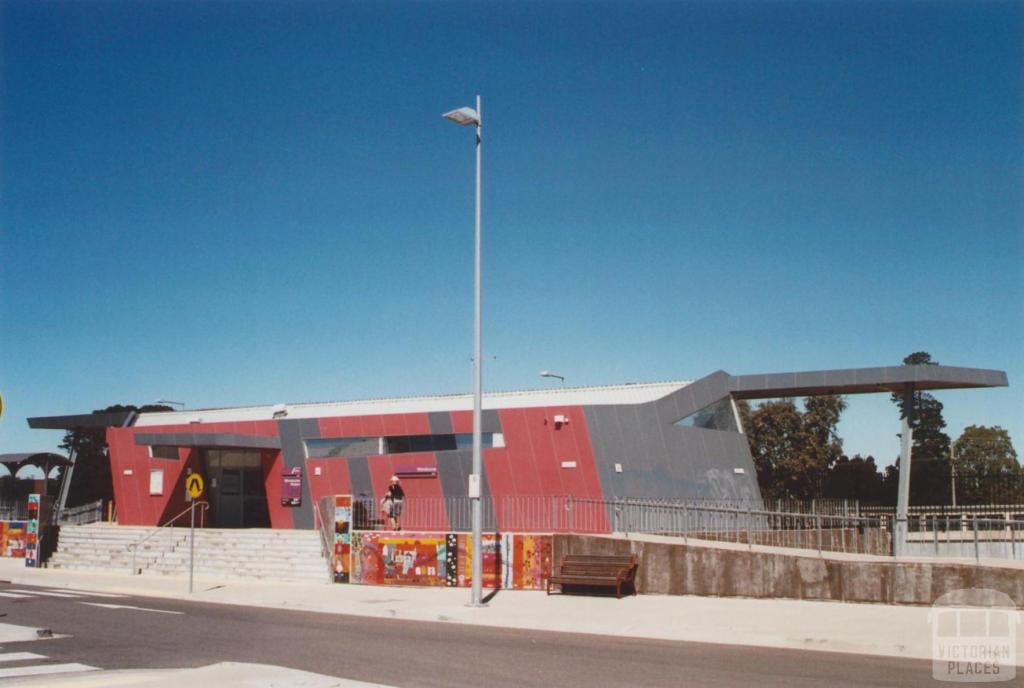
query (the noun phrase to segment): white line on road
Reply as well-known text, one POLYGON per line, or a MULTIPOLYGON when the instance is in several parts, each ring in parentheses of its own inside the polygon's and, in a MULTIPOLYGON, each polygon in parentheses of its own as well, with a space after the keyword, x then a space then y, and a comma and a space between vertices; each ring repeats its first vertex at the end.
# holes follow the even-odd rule
POLYGON ((21 598, 30 597, 30 595, 5 592, 0 592, 0 597, 15 598, 21 598))
POLYGON ((87 602, 79 602, 82 604, 104 608, 115 609, 122 609, 143 611, 170 614, 175 614, 180 615, 185 612, 168 610, 148 608, 126 605, 111 604, 87 602))
POLYGON ((88 596, 104 598, 123 598, 128 597, 128 595, 108 593, 71 589, 64 589, 69 593, 80 596, 88 596))
POLYGON ((47 656, 29 652, 11 652, 7 653, 0 653, 0 662, 9 662, 36 659, 45 659, 47 656))
POLYGON ((0 678, 6 678, 22 676, 39 675, 63 673, 91 671, 98 670, 98 667, 91 666, 78 663, 69 663, 65 664, 43 665, 27 667, 0 669, 0 678))
POLYGON ((37 595, 67 598, 72 598, 77 597, 80 595, 73 594, 53 592, 41 590, 27 589, 10 589, 10 592, 31 595, 37 595))

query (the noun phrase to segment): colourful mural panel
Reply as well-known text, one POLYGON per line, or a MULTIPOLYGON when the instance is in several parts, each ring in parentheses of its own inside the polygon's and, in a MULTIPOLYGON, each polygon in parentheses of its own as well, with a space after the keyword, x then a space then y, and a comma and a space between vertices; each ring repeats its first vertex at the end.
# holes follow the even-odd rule
MULTIPOLYGON (((501 536, 493 533, 484 533, 481 538, 482 550, 482 588, 489 589, 497 589, 501 587, 502 574, 501 553, 501 536)), ((458 537, 459 587, 472 587, 472 535, 461 532, 458 537)))
MULTIPOLYGON (((359 584, 467 587, 472 585, 471 566, 472 536, 465 533, 430 533, 364 532, 352 533, 352 569, 351 582, 359 584)), ((483 534, 483 588, 492 589, 498 588, 532 590, 544 589, 550 571, 552 539, 551 535, 501 534, 483 534)))
POLYGON ((503 574, 502 587, 506 589, 543 590, 546 586, 546 581, 552 566, 552 537, 547 535, 507 535, 503 535, 502 552, 511 553, 503 558, 503 574))
POLYGON ((29 516, 25 546, 25 566, 34 568, 38 566, 38 533, 40 505, 40 494, 30 494, 28 497, 28 512, 29 516))
POLYGON ((350 583, 352 544, 352 535, 351 531, 352 519, 352 498, 348 495, 340 495, 335 497, 334 522, 334 547, 332 557, 332 569, 334 573, 334 583, 350 583))
POLYGON ((0 556, 8 557, 21 558, 25 558, 25 552, 27 531, 26 522, 22 521, 4 521, 2 532, 0 532, 0 556))
POLYGON ((362 532, 355 535, 355 559, 352 582, 366 584, 430 586, 445 586, 447 578, 447 534, 430 533, 416 534, 362 532))

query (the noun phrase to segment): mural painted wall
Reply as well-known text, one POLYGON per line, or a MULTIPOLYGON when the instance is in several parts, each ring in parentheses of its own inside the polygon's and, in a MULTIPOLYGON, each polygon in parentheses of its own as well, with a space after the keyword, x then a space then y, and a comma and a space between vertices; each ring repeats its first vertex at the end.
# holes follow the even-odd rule
POLYGON ((24 558, 25 554, 27 534, 27 521, 0 521, 0 556, 18 558, 24 558))
POLYGON ((331 564, 335 583, 346 583, 350 582, 351 566, 351 555, 352 497, 346 496, 335 496, 334 523, 334 545, 331 564))
MULTIPOLYGON (((472 585, 471 565, 472 537, 467 533, 354 532, 352 536, 352 569, 350 582, 359 584, 467 587, 472 585)), ((551 568, 551 535, 483 534, 482 587, 488 589, 543 589, 551 568)))

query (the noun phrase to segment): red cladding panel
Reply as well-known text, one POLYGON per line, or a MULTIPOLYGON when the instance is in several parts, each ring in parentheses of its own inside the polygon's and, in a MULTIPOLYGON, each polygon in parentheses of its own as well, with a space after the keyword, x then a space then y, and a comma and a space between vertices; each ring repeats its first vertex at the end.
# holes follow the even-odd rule
POLYGON ((408 434, 417 435, 431 434, 429 419, 427 413, 411 413, 405 415, 405 423, 408 434))
POLYGON ((336 419, 337 425, 336 437, 359 437, 364 436, 362 425, 359 417, 341 417, 336 419))
POLYGON ((382 416, 365 416, 359 418, 362 431, 362 436, 373 437, 386 435, 382 416))
POLYGON ((506 526, 504 512, 505 497, 515 495, 515 487, 507 449, 484 449, 482 459, 489 490, 493 500, 499 530, 505 530, 506 526))
POLYGON ((525 409, 500 410, 500 417, 505 438, 506 449, 512 478, 512 494, 530 496, 542 495, 541 484, 536 468, 525 409))
POLYGON ((472 411, 454 411, 450 413, 453 434, 463 434, 472 433, 472 411))
POLYGON ((405 414, 389 414, 380 417, 383 428, 383 435, 387 436, 394 435, 404 435, 409 434, 406 429, 405 418, 405 414))
MULTIPOLYGON (((281 501, 283 486, 282 473, 283 465, 283 456, 280 450, 265 450, 261 452, 262 464, 264 471, 264 482, 269 514, 272 528, 289 529, 294 528, 293 513, 295 507, 283 506, 281 501)), ((308 479, 304 473, 303 479, 308 479)))

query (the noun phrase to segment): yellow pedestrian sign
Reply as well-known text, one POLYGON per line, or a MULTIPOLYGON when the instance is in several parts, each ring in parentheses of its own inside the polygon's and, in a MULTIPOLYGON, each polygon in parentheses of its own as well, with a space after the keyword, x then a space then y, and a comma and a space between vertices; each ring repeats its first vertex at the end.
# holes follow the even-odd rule
POLYGON ((202 477, 197 473, 192 473, 186 476, 185 484, 187 492, 193 499, 197 499, 202 495, 204 488, 204 483, 202 477))

